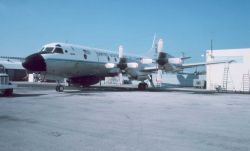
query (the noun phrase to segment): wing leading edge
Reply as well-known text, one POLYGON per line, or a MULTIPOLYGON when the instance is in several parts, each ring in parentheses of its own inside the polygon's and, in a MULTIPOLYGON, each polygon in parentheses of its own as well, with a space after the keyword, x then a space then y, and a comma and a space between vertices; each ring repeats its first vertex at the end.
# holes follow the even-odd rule
POLYGON ((159 70, 164 70, 166 72, 171 72, 178 71, 182 70, 186 68, 192 68, 201 66, 210 65, 216 64, 231 63, 235 61, 233 60, 227 60, 223 61, 218 61, 208 62, 192 63, 185 64, 179 65, 172 69, 176 69, 172 71, 173 70, 166 69, 162 68, 164 69, 159 69, 158 66, 145 67, 141 70, 139 71, 144 72, 149 72, 147 73, 155 72, 159 70))
POLYGON ((221 60, 223 61, 218 61, 208 62, 194 63, 182 64, 180 67, 183 69, 187 68, 191 68, 200 66, 211 65, 216 64, 231 63, 235 61, 233 60, 221 60))

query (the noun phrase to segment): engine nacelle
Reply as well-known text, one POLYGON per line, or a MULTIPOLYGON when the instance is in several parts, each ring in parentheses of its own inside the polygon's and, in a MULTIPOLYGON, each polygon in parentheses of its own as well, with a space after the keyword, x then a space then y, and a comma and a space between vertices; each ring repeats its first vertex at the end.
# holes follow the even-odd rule
POLYGON ((153 59, 143 58, 142 60, 141 58, 141 63, 144 64, 152 64, 153 63, 153 59))
POLYGON ((183 62, 181 58, 169 58, 169 63, 172 64, 182 64, 182 62, 183 62))

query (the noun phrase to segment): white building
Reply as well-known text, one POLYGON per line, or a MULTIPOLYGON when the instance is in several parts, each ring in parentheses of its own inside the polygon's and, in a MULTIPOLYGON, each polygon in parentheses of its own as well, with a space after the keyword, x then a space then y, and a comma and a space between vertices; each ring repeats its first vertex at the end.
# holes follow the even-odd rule
POLYGON ((243 49, 236 49, 214 50, 207 50, 206 53, 206 58, 207 62, 212 61, 230 60, 234 60, 234 62, 227 64, 228 63, 222 64, 208 65, 206 70, 207 72, 207 89, 210 90, 215 90, 216 87, 220 87, 225 90, 232 91, 249 91, 249 83, 250 61, 250 48, 247 48, 243 49))

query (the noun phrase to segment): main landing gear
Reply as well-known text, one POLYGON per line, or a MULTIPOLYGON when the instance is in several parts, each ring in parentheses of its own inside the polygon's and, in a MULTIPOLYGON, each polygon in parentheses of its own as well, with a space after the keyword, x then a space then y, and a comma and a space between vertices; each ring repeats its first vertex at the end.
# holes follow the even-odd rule
POLYGON ((59 85, 56 86, 56 91, 59 92, 63 92, 64 90, 64 86, 59 84, 59 85))
POLYGON ((148 84, 144 82, 142 82, 138 84, 138 89, 140 90, 144 90, 148 88, 148 84))
MULTIPOLYGON (((138 84, 138 89, 140 90, 144 90, 148 88, 148 84, 146 82, 142 81, 140 81, 142 82, 138 84)), ((155 88, 153 81, 152 75, 148 75, 147 79, 150 83, 153 88, 155 88)))

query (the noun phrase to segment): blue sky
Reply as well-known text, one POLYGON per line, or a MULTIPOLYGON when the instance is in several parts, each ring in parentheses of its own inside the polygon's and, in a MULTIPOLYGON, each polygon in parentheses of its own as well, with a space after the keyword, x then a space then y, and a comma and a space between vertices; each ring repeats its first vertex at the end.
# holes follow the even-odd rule
POLYGON ((150 49, 154 33, 164 39, 164 47, 166 51, 174 55, 179 55, 183 52, 188 55, 194 57, 193 60, 201 60, 200 56, 205 50, 210 48, 210 39, 213 39, 215 49, 237 48, 250 48, 250 0, 136 0, 37 0, 0 0, 0 56, 25 56, 40 49, 43 44, 54 42, 65 42, 106 49, 117 50, 121 43, 124 47, 126 52, 138 54, 145 54, 150 49))

